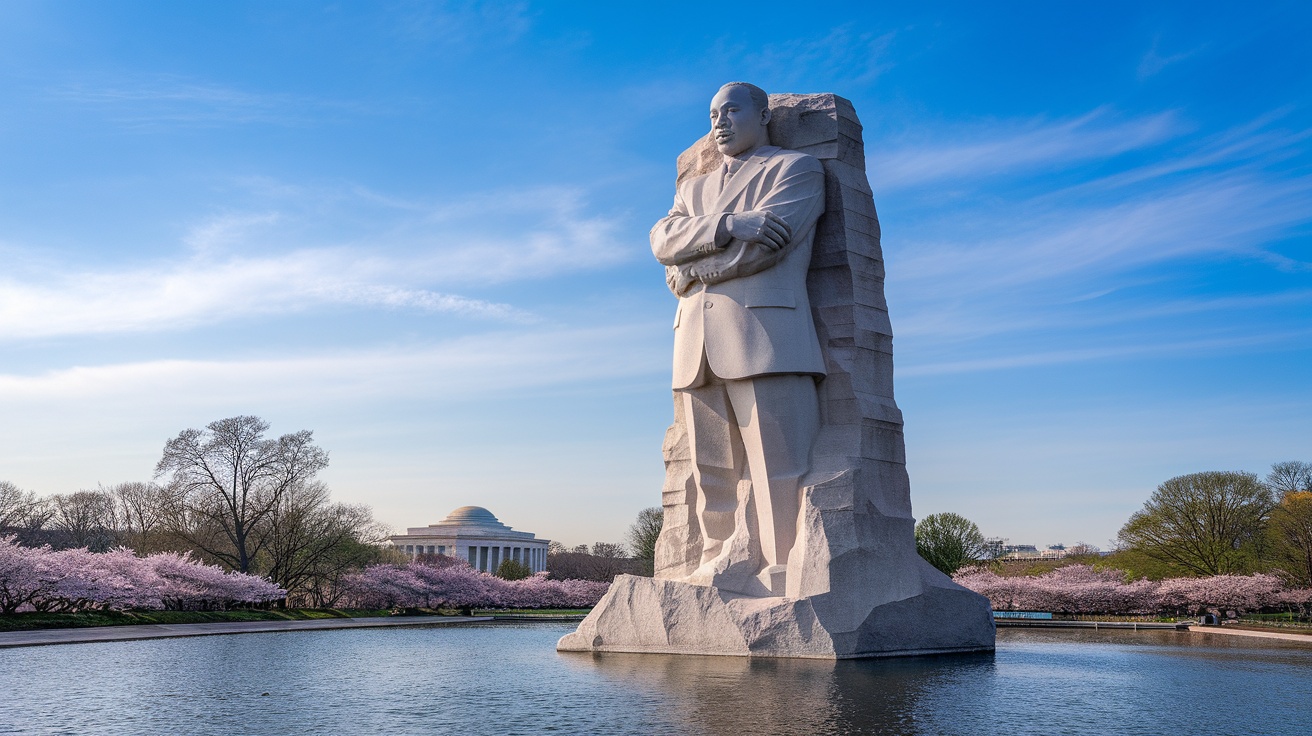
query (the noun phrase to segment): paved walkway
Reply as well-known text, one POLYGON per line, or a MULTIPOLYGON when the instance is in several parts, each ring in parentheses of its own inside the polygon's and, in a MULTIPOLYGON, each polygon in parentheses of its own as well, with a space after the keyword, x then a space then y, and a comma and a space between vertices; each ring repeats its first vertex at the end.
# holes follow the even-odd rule
POLYGON ((994 623, 999 627, 1040 628, 1084 628, 1093 629, 1160 630, 1187 630, 1188 625, 1184 623, 1115 621, 1108 622, 1037 619, 1019 619, 997 618, 994 623))
POLYGON ((33 630, 29 631, 0 632, 0 648, 30 646, 118 641, 235 634, 360 628, 415 627, 493 621, 492 617, 398 616, 370 618, 335 618, 331 619, 136 625, 33 630))
POLYGON ((1197 633, 1240 636, 1259 638, 1275 639, 1300 642, 1305 644, 1312 645, 1312 635, 1305 634, 1246 630, 1211 626, 1196 626, 1190 626, 1190 631, 1197 633))

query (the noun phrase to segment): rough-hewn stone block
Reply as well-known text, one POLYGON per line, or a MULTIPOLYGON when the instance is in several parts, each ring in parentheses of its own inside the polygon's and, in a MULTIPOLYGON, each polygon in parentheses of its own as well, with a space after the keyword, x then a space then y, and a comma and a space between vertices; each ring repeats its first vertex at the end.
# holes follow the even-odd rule
MULTIPOLYGON (((818 384, 823 422, 811 453, 811 469, 804 479, 800 535, 788 560, 787 594, 752 597, 684 580, 697 565, 701 542, 695 512, 696 494, 680 402, 675 402, 675 421, 666 435, 665 526, 657 546, 657 580, 621 576, 576 632, 560 640, 561 651, 605 651, 836 658, 969 651, 993 648, 994 628, 987 600, 954 584, 916 555, 901 414, 893 398, 892 331, 883 291, 884 272, 878 218, 866 172, 862 127, 850 102, 833 94, 772 96, 771 140, 777 145, 820 157, 826 172, 826 211, 817 224, 807 285, 828 375, 818 384)), ((708 135, 678 157, 678 180, 715 170, 722 160, 708 135)), ((739 484, 740 513, 749 497, 750 483, 739 484)))

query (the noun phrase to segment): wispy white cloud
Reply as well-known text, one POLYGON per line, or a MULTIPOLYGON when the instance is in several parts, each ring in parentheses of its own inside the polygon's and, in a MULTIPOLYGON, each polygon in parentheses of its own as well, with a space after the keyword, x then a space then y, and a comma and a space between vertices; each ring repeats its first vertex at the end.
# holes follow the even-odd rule
POLYGON ((900 377, 914 377, 976 372, 1037 366, 1112 360, 1136 357, 1193 354, 1210 354, 1218 351, 1284 344, 1303 344, 1312 337, 1312 330, 1299 330, 1219 338, 1164 342, 1138 342, 1109 346, 1023 353, 969 359, 915 363, 898 367, 897 372, 900 377))
POLYGON ((459 0, 438 2, 395 2, 386 11, 395 36, 405 41, 413 43, 436 44, 446 48, 468 51, 491 45, 502 46, 516 42, 531 30, 534 21, 527 2, 459 0))
POLYGON ((317 124, 341 114, 377 114, 380 106, 350 100, 330 99, 299 94, 250 90, 220 83, 172 74, 138 74, 129 76, 92 75, 52 87, 46 91, 47 98, 98 112, 106 119, 124 126, 149 131, 167 125, 211 126, 221 125, 268 124, 287 126, 317 124))
POLYGON ((127 270, 58 274, 38 285, 0 276, 0 340, 68 335, 173 330, 247 317, 283 313, 300 313, 337 305, 410 309, 523 322, 532 316, 511 306, 421 289, 409 289, 371 281, 382 278, 402 279, 406 263, 384 263, 342 250, 312 250, 265 258, 196 258, 127 270))
POLYGON ((157 396, 176 397, 179 401, 226 404, 236 401, 252 405, 399 400, 477 401, 481 396, 554 386, 585 386, 625 378, 663 374, 668 364, 667 348, 654 345, 648 336, 665 332, 664 325, 622 325, 587 329, 505 330, 428 345, 241 360, 158 360, 65 368, 33 374, 0 374, 0 401, 10 406, 68 401, 110 402, 119 405, 157 396))
POLYGON ((0 274, 0 339, 181 329, 260 315, 305 313, 334 306, 414 310, 512 322, 534 321, 534 316, 514 306, 453 293, 495 284, 606 269, 637 254, 617 242, 616 221, 588 213, 580 192, 550 188, 480 194, 455 202, 435 203, 391 198, 351 187, 321 191, 292 188, 270 202, 275 209, 253 212, 226 212, 197 223, 182 239, 187 249, 176 258, 99 270, 79 268, 31 249, 28 258, 17 252, 12 267, 0 274))
POLYGON ((485 192, 453 202, 435 203, 411 202, 407 206, 418 211, 422 217, 401 222, 385 236, 430 249, 429 269, 447 282, 494 283, 580 271, 594 271, 612 266, 641 254, 632 243, 624 243, 618 236, 618 219, 589 213, 582 191, 558 187, 539 187, 526 189, 485 192))
POLYGON ((1123 121, 1115 120, 1109 109, 1099 109, 1074 119, 1053 122, 1044 120, 985 124, 944 133, 951 142, 930 142, 891 148, 886 153, 877 148, 868 158, 867 167, 877 193, 949 180, 956 181, 982 179, 1033 171, 1050 171, 1081 162, 1105 159, 1161 143, 1184 133, 1188 129, 1176 113, 1166 112, 1123 121))
POLYGON ((794 88, 802 84, 811 85, 819 78, 842 89, 870 84, 893 65, 890 46, 896 36, 895 32, 873 32, 849 23, 834 27, 822 35, 776 39, 764 44, 756 39, 744 42, 739 35, 722 38, 707 55, 727 68, 748 71, 772 92, 805 92, 814 90, 794 88))
MULTIPOLYGON (((1308 131, 1273 129, 1282 114, 1278 112, 1211 136, 1191 136, 1173 115, 1150 116, 1131 123, 1107 126, 1105 112, 1033 129, 1031 137, 1017 137, 991 124, 979 133, 978 158, 964 157, 961 173, 946 173, 962 148, 951 140, 886 157, 910 173, 923 161, 928 170, 903 175, 903 228, 885 227, 889 298, 898 336, 914 345, 922 361, 906 370, 905 375, 961 372, 1183 352, 1223 351, 1250 344, 1229 342, 1234 334, 1247 334, 1259 344, 1299 345, 1288 329, 1309 304, 1307 289, 1289 281, 1218 278, 1216 296, 1198 299, 1180 274, 1244 268, 1298 274, 1312 271, 1305 249, 1295 244, 1312 217, 1312 179, 1297 165, 1308 131), (993 178, 990 157, 1029 148, 1031 143, 1053 158, 1046 163, 1036 156, 1020 187, 993 178), (1170 155, 1155 154, 1150 162, 1110 161, 1120 151, 1159 143, 1170 146, 1170 155), (1102 168, 1104 175, 1070 184, 1060 169, 1085 161, 1102 168), (948 181, 958 194, 949 200, 915 191, 910 184, 948 181), (1014 354, 998 357, 1000 338, 1014 354), (1206 322, 1191 315, 1212 315, 1206 322)), ((872 160, 871 177, 877 191, 883 176, 872 160)))
POLYGON ((989 217, 976 221, 981 233, 959 242, 908 243, 899 266, 901 277, 919 281, 938 281, 956 276, 955 290, 968 292, 989 291, 1074 276, 1085 279, 1133 270, 1147 265, 1184 258, 1229 253, 1262 257, 1264 243, 1283 229, 1312 219, 1306 204, 1312 191, 1312 181, 1269 182, 1243 172, 1164 185, 1155 190, 1116 203, 1079 203, 1042 198, 1014 206, 1002 217, 989 217))
POLYGON ((1143 56, 1140 61, 1137 72, 1141 81, 1157 74, 1168 66, 1189 58, 1202 49, 1194 49, 1172 54, 1164 54, 1160 51, 1161 39, 1155 37, 1151 47, 1143 56))

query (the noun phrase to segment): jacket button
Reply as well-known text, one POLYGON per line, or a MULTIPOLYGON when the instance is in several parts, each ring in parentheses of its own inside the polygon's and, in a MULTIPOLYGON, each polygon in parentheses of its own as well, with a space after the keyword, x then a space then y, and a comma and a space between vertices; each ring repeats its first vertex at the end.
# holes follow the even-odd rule
POLYGON ((708 301, 706 302, 705 303, 705 309, 710 309, 713 307, 713 303, 708 301))

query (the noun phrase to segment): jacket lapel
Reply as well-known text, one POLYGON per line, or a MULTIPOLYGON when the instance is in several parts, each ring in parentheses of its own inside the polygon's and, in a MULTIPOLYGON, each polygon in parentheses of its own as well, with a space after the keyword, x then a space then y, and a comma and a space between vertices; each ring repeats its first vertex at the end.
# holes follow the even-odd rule
POLYGON ((780 148, 776 146, 763 146, 754 153, 732 177, 724 180, 724 165, 720 166, 716 175, 723 182, 717 193, 707 187, 708 201, 707 214, 726 212, 730 210, 735 200, 756 176, 761 168, 780 148))

